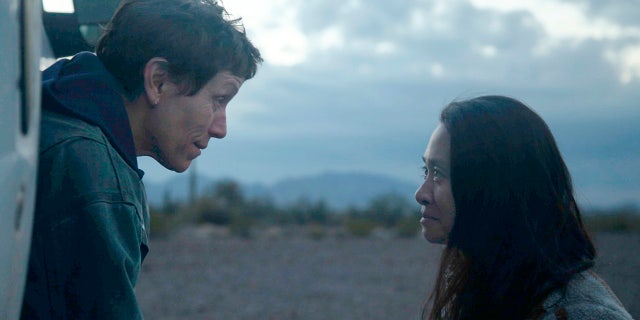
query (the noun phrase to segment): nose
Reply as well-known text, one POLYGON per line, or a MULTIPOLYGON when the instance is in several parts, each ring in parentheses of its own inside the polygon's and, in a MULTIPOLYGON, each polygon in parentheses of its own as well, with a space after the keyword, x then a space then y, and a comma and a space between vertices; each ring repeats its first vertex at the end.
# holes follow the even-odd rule
POLYGON ((208 134, 209 132, 210 137, 221 139, 225 137, 227 133, 226 116, 226 112, 223 108, 214 113, 213 119, 209 127, 208 134))
POLYGON ((429 181, 429 179, 425 179, 425 180, 420 187, 416 190, 415 194, 415 198, 417 202, 421 205, 427 205, 431 203, 433 198, 431 184, 429 181))

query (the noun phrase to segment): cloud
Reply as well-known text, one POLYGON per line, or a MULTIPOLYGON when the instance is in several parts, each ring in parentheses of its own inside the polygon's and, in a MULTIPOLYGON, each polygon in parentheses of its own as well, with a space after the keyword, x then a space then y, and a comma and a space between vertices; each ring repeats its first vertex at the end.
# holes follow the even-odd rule
POLYGON ((640 40, 640 27, 637 22, 637 17, 640 12, 637 5, 631 7, 628 3, 612 6, 608 3, 606 7, 602 2, 567 1, 539 0, 515 1, 497 0, 470 0, 478 8, 487 9, 505 13, 512 12, 527 12, 544 30, 545 36, 538 41, 535 53, 541 55, 549 55, 558 48, 575 46, 579 46, 584 41, 596 41, 601 42, 603 56, 608 62, 617 67, 619 74, 619 81, 624 84, 628 84, 634 79, 640 79, 640 50, 638 44, 640 40), (628 14, 633 11, 635 15, 628 14), (630 20, 632 16, 634 20, 630 20))
POLYGON ((260 49, 263 57, 267 63, 279 66, 291 66, 306 62, 309 46, 307 37, 298 27, 300 2, 281 0, 267 1, 257 1, 239 0, 224 3, 227 10, 233 17, 242 18, 248 36, 260 49))
POLYGON ((578 3, 586 6, 586 10, 590 16, 597 16, 605 18, 610 21, 614 21, 621 26, 637 28, 638 26, 638 18, 640 15, 640 7, 636 1, 617 1, 613 4, 611 1, 591 0, 565 0, 572 3, 578 3))
MULTIPOLYGON (((419 158, 438 119, 439 110, 451 100, 485 94, 504 94, 522 99, 542 115, 554 132, 583 196, 596 204, 605 202, 596 193, 597 189, 618 190, 619 198, 607 197, 610 201, 622 201, 640 193, 630 182, 640 180, 640 170, 636 169, 640 148, 637 142, 640 132, 636 124, 640 116, 640 21, 632 18, 640 15, 640 9, 623 2, 604 5, 599 1, 559 1, 417 0, 376 2, 360 0, 277 0, 268 2, 235 0, 228 2, 230 11, 243 17, 248 34, 265 55, 266 62, 231 103, 228 111, 229 135, 222 141, 213 141, 198 163, 198 170, 213 176, 232 176, 246 182, 273 182, 281 178, 337 170, 351 170, 377 172, 412 181, 419 179, 419 158)), ((142 160, 152 177, 163 174, 147 160, 142 160)))
MULTIPOLYGON (((508 1, 492 0, 433 0, 392 1, 382 2, 327 0, 292 1, 280 0, 267 3, 243 0, 228 3, 229 10, 244 17, 249 34, 260 47, 268 64, 287 67, 303 65, 318 68, 340 69, 356 76, 383 76, 391 71, 397 74, 429 75, 436 78, 451 77, 482 81, 487 68, 499 74, 512 72, 513 67, 524 68, 531 62, 543 61, 574 51, 597 44, 599 57, 595 59, 612 66, 618 74, 615 79, 624 85, 640 79, 640 26, 629 12, 639 12, 637 8, 624 3, 604 6, 599 2, 544 0, 508 1), (382 63, 390 65, 381 75, 375 66, 382 63)), ((512 82, 511 77, 503 76, 503 81, 512 82)))

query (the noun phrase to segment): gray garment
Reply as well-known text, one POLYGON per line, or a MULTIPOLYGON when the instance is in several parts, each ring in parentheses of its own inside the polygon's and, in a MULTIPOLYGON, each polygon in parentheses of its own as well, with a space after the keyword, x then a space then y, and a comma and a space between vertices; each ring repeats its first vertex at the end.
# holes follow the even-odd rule
POLYGON ((584 271, 574 276, 566 288, 552 292, 542 304, 546 312, 538 319, 545 320, 563 319, 572 320, 631 320, 633 319, 606 283, 592 271, 584 271))

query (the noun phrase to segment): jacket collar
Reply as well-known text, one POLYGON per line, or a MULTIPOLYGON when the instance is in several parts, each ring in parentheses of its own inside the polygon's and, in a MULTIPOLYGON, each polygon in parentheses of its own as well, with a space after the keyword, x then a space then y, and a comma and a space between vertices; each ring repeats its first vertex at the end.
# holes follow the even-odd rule
POLYGON ((142 177, 143 173, 138 167, 134 141, 127 113, 123 101, 126 94, 119 82, 108 72, 98 58, 92 52, 82 52, 69 59, 62 59, 42 72, 42 105, 43 109, 65 114, 79 119, 99 127, 124 160, 142 177))

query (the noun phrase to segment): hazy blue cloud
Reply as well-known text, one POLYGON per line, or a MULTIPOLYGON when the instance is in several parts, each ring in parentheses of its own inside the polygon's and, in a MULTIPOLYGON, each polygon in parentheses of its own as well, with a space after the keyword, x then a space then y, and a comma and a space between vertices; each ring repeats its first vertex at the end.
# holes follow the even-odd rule
POLYGON ((605 17, 618 23, 624 26, 634 27, 638 27, 638 17, 640 17, 640 6, 637 1, 619 0, 611 0, 607 1, 595 0, 571 0, 567 2, 573 2, 587 6, 587 10, 591 17, 605 17))

